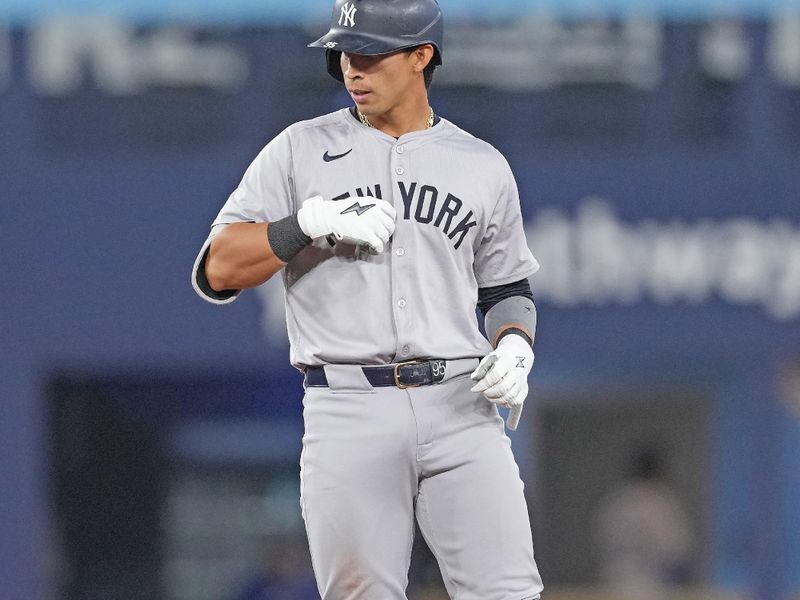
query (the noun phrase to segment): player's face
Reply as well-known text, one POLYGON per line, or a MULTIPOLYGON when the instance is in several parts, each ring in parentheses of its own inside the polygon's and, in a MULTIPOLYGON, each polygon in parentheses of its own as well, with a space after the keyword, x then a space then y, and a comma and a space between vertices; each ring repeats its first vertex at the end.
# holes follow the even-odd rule
POLYGON ((373 56, 341 53, 341 67, 347 89, 361 113, 370 116, 384 114, 402 105, 407 100, 420 91, 420 84, 424 88, 424 84, 421 79, 422 68, 427 61, 423 52, 401 50, 390 54, 373 56))

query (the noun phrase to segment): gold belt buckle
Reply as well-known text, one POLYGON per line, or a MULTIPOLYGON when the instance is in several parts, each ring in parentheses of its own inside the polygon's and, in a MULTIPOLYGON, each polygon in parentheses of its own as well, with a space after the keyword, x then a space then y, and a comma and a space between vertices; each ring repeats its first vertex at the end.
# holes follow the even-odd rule
POLYGON ((406 365, 421 363, 426 361, 418 360, 411 360, 407 361, 398 363, 394 366, 394 381, 396 388, 403 389, 419 387, 423 384, 401 384, 399 380, 399 368, 406 365))

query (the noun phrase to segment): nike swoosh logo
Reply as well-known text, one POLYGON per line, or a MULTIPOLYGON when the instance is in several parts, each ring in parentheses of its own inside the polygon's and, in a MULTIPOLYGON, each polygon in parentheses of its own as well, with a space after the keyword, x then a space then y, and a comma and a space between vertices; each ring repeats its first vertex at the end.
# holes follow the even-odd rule
POLYGON ((340 214, 344 215, 353 212, 357 213, 358 216, 360 216, 368 210, 374 207, 376 204, 365 205, 367 206, 361 206, 357 201, 356 203, 344 210, 340 214))
POLYGON ((352 147, 349 151, 336 155, 330 155, 327 150, 323 156, 323 160, 326 162, 331 162, 337 160, 346 156, 353 151, 352 147))

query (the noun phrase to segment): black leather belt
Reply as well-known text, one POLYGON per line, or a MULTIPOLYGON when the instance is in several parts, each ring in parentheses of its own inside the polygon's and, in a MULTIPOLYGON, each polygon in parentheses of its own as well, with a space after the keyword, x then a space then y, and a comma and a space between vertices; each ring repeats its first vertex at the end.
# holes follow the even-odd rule
MULTIPOLYGON (((432 384, 442 381, 445 375, 446 361, 439 359, 431 359, 422 361, 411 361, 381 366, 361 366, 362 370, 368 382, 374 387, 385 387, 394 386, 402 389, 432 384)), ((323 366, 307 367, 305 374, 305 382, 307 387, 328 387, 328 381, 323 366)))

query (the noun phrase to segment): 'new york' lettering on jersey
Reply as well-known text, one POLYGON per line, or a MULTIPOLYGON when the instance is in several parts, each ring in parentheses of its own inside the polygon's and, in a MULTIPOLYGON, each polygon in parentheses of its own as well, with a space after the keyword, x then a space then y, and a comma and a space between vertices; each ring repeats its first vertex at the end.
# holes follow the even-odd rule
POLYGON ((473 220, 474 215, 471 209, 451 232, 450 227, 454 217, 459 217, 464 203, 455 196, 448 193, 441 203, 437 214, 437 204, 439 197, 439 192, 436 187, 429 185, 420 185, 416 182, 412 182, 408 188, 403 182, 398 182, 404 207, 403 218, 410 221, 412 213, 412 203, 417 207, 413 211, 413 217, 416 222, 426 224, 432 223, 437 227, 441 227, 450 240, 454 240, 454 248, 459 248, 470 229, 477 226, 477 221, 473 220))
MULTIPOLYGON (((401 216, 405 220, 414 220, 418 223, 431 224, 442 229, 443 233, 453 240, 455 249, 459 248, 470 229, 477 226, 472 211, 462 211, 463 203, 459 198, 450 193, 441 194, 442 200, 438 189, 431 185, 421 185, 416 182, 411 182, 408 188, 402 180, 397 182, 404 209, 401 216), (454 217, 458 223, 451 229, 454 217)), ((349 199, 355 196, 360 198, 367 197, 383 199, 380 183, 375 185, 357 187, 354 194, 346 192, 333 197, 333 201, 349 199)))
POLYGON ((352 199, 383 199, 393 204, 397 212, 396 229, 386 251, 377 256, 342 242, 333 245, 326 239, 316 240, 285 267, 282 274, 286 290, 286 311, 292 363, 298 367, 336 363, 371 364, 424 356, 451 359, 486 355, 492 349, 474 319, 478 288, 514 282, 532 275, 539 268, 525 241, 516 182, 506 161, 496 149, 443 119, 430 129, 412 132, 396 139, 376 129, 365 127, 345 109, 310 120, 296 123, 274 138, 257 156, 213 223, 211 237, 226 224, 246 221, 271 222, 295 213, 306 199, 318 195, 327 200, 343 201, 342 210, 354 204, 352 199), (320 161, 321 155, 329 148, 353 149, 344 160, 320 161), (348 311, 342 312, 329 298, 347 298, 348 311))

